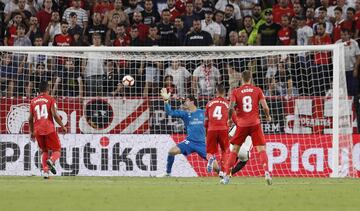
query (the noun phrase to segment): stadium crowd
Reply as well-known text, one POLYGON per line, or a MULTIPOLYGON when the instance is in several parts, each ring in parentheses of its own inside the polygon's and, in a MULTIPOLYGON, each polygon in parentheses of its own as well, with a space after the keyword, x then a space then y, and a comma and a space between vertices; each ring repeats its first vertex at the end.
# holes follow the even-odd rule
MULTIPOLYGON (((250 0, 90 0, 1 0, 0 5, 0 44, 7 46, 159 46, 207 46, 211 45, 222 46, 255 45, 321 45, 347 41, 346 60, 345 67, 347 72, 348 90, 350 95, 359 95, 358 70, 360 51, 356 40, 359 36, 360 24, 360 0, 270 0, 264 1, 250 0)), ((53 83, 52 93, 73 96, 78 95, 82 96, 105 95, 120 95, 122 88, 118 82, 125 73, 118 73, 122 66, 117 62, 58 58, 49 65, 47 56, 41 55, 18 56, 3 52, 1 56, 1 70, 2 92, 6 91, 6 96, 25 95, 30 96, 40 79, 47 78, 53 83), (75 91, 71 88, 75 83, 77 87, 75 91), (102 87, 112 87, 104 91, 102 87)), ((216 61, 211 62, 210 66, 201 61, 190 68, 188 64, 181 64, 169 61, 165 65, 154 62, 136 63, 137 66, 128 69, 137 69, 136 73, 128 71, 127 74, 137 75, 136 81, 143 81, 141 93, 145 96, 154 93, 152 89, 159 81, 170 89, 175 87, 179 96, 184 96, 187 85, 199 95, 212 95, 216 83, 228 78, 230 87, 236 86, 241 69, 240 65, 220 64, 216 61), (193 76, 190 84, 183 81, 193 76), (182 71, 175 71, 178 67, 182 71)), ((325 54, 318 53, 309 58, 305 56, 297 56, 293 58, 268 57, 262 67, 266 66, 261 75, 267 95, 313 95, 315 91, 305 87, 316 87, 329 82, 332 72, 331 59, 325 54), (304 76, 311 75, 314 84, 306 84, 310 79, 305 77, 297 78, 298 75, 304 76), (288 72, 292 69, 305 72, 288 72)), ((317 95, 324 95, 331 87, 316 91, 317 95)), ((258 60, 254 63, 264 62, 258 60)))

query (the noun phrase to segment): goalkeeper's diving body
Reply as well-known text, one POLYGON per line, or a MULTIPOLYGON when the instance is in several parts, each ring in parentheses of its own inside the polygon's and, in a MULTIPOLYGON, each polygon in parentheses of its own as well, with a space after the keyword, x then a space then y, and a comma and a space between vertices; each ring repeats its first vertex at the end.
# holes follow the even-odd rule
MULTIPOLYGON (((175 159, 175 155, 182 154, 185 156, 189 155, 193 153, 197 153, 201 157, 206 160, 205 130, 204 124, 205 118, 205 111, 197 108, 196 103, 196 99, 192 96, 187 97, 183 106, 185 110, 172 110, 169 101, 171 93, 167 92, 166 88, 161 89, 161 95, 165 103, 165 110, 167 114, 173 117, 177 117, 182 119, 185 125, 187 133, 186 139, 182 142, 171 148, 168 153, 166 169, 166 174, 160 176, 171 176, 172 167, 175 159)), ((219 170, 217 162, 214 162, 214 171, 219 172, 219 170)))

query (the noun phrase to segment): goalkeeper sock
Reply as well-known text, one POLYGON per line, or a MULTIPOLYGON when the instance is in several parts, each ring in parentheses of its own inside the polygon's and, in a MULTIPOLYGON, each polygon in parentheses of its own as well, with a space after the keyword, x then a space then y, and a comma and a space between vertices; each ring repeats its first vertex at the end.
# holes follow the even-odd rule
POLYGON ((50 158, 54 164, 60 157, 61 153, 58 151, 54 151, 52 154, 52 156, 50 158))
POLYGON ((169 174, 171 173, 172 167, 174 162, 175 156, 169 155, 168 154, 167 160, 166 173, 169 174))
POLYGON ((229 157, 228 155, 227 161, 225 165, 225 171, 226 175, 230 175, 230 169, 234 164, 236 161, 237 155, 238 154, 234 152, 230 152, 229 157))
POLYGON ((46 162, 47 161, 49 156, 48 157, 48 152, 43 152, 42 155, 42 165, 43 171, 47 173, 49 170, 48 166, 46 162))
POLYGON ((260 157, 260 161, 263 167, 265 172, 268 172, 268 157, 265 150, 264 150, 260 152, 259 151, 260 157))

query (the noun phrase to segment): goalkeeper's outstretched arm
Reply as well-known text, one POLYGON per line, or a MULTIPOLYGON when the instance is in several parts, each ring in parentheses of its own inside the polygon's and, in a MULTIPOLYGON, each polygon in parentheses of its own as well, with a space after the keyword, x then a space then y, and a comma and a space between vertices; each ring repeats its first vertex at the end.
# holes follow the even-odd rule
POLYGON ((165 107, 165 112, 169 115, 174 117, 178 117, 182 118, 186 116, 186 112, 185 111, 177 110, 172 110, 170 104, 169 105, 169 101, 171 94, 172 93, 168 93, 166 88, 162 88, 160 94, 162 97, 164 101, 165 107))

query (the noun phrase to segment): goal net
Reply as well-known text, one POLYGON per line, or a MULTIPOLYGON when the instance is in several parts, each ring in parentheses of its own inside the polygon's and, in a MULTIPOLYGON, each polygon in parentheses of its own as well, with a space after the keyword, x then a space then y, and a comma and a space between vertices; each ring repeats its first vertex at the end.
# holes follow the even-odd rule
MULTIPOLYGON (((166 87, 172 94, 170 103, 173 109, 181 109, 185 96, 194 95, 198 98, 198 107, 203 108, 214 95, 215 83, 224 83, 229 93, 240 85, 241 71, 250 70, 253 75, 253 83, 263 89, 273 118, 273 122, 266 122, 262 113, 262 126, 267 142, 267 152, 269 159, 269 168, 274 176, 316 177, 330 177, 359 176, 360 166, 359 156, 360 148, 353 133, 356 129, 353 107, 353 98, 347 94, 342 44, 325 46, 265 47, 152 47, 121 48, 101 47, 65 47, 61 48, 49 47, 1 47, 0 156, 0 175, 40 175, 39 152, 37 144, 30 141, 28 131, 29 101, 37 95, 40 81, 47 80, 50 84, 50 92, 57 100, 58 112, 69 131, 64 135, 58 126, 62 146, 61 158, 56 165, 60 175, 135 176, 154 176, 165 171, 168 150, 176 144, 184 140, 186 135, 184 125, 180 119, 167 116, 164 110, 164 104, 159 95, 160 88, 166 87), (126 81, 122 83, 124 76, 126 81)), ((214 176, 206 173, 206 162, 195 154, 187 157, 176 156, 172 176, 214 176)), ((243 176, 262 176, 258 154, 251 149, 248 164, 236 175, 243 176)))

